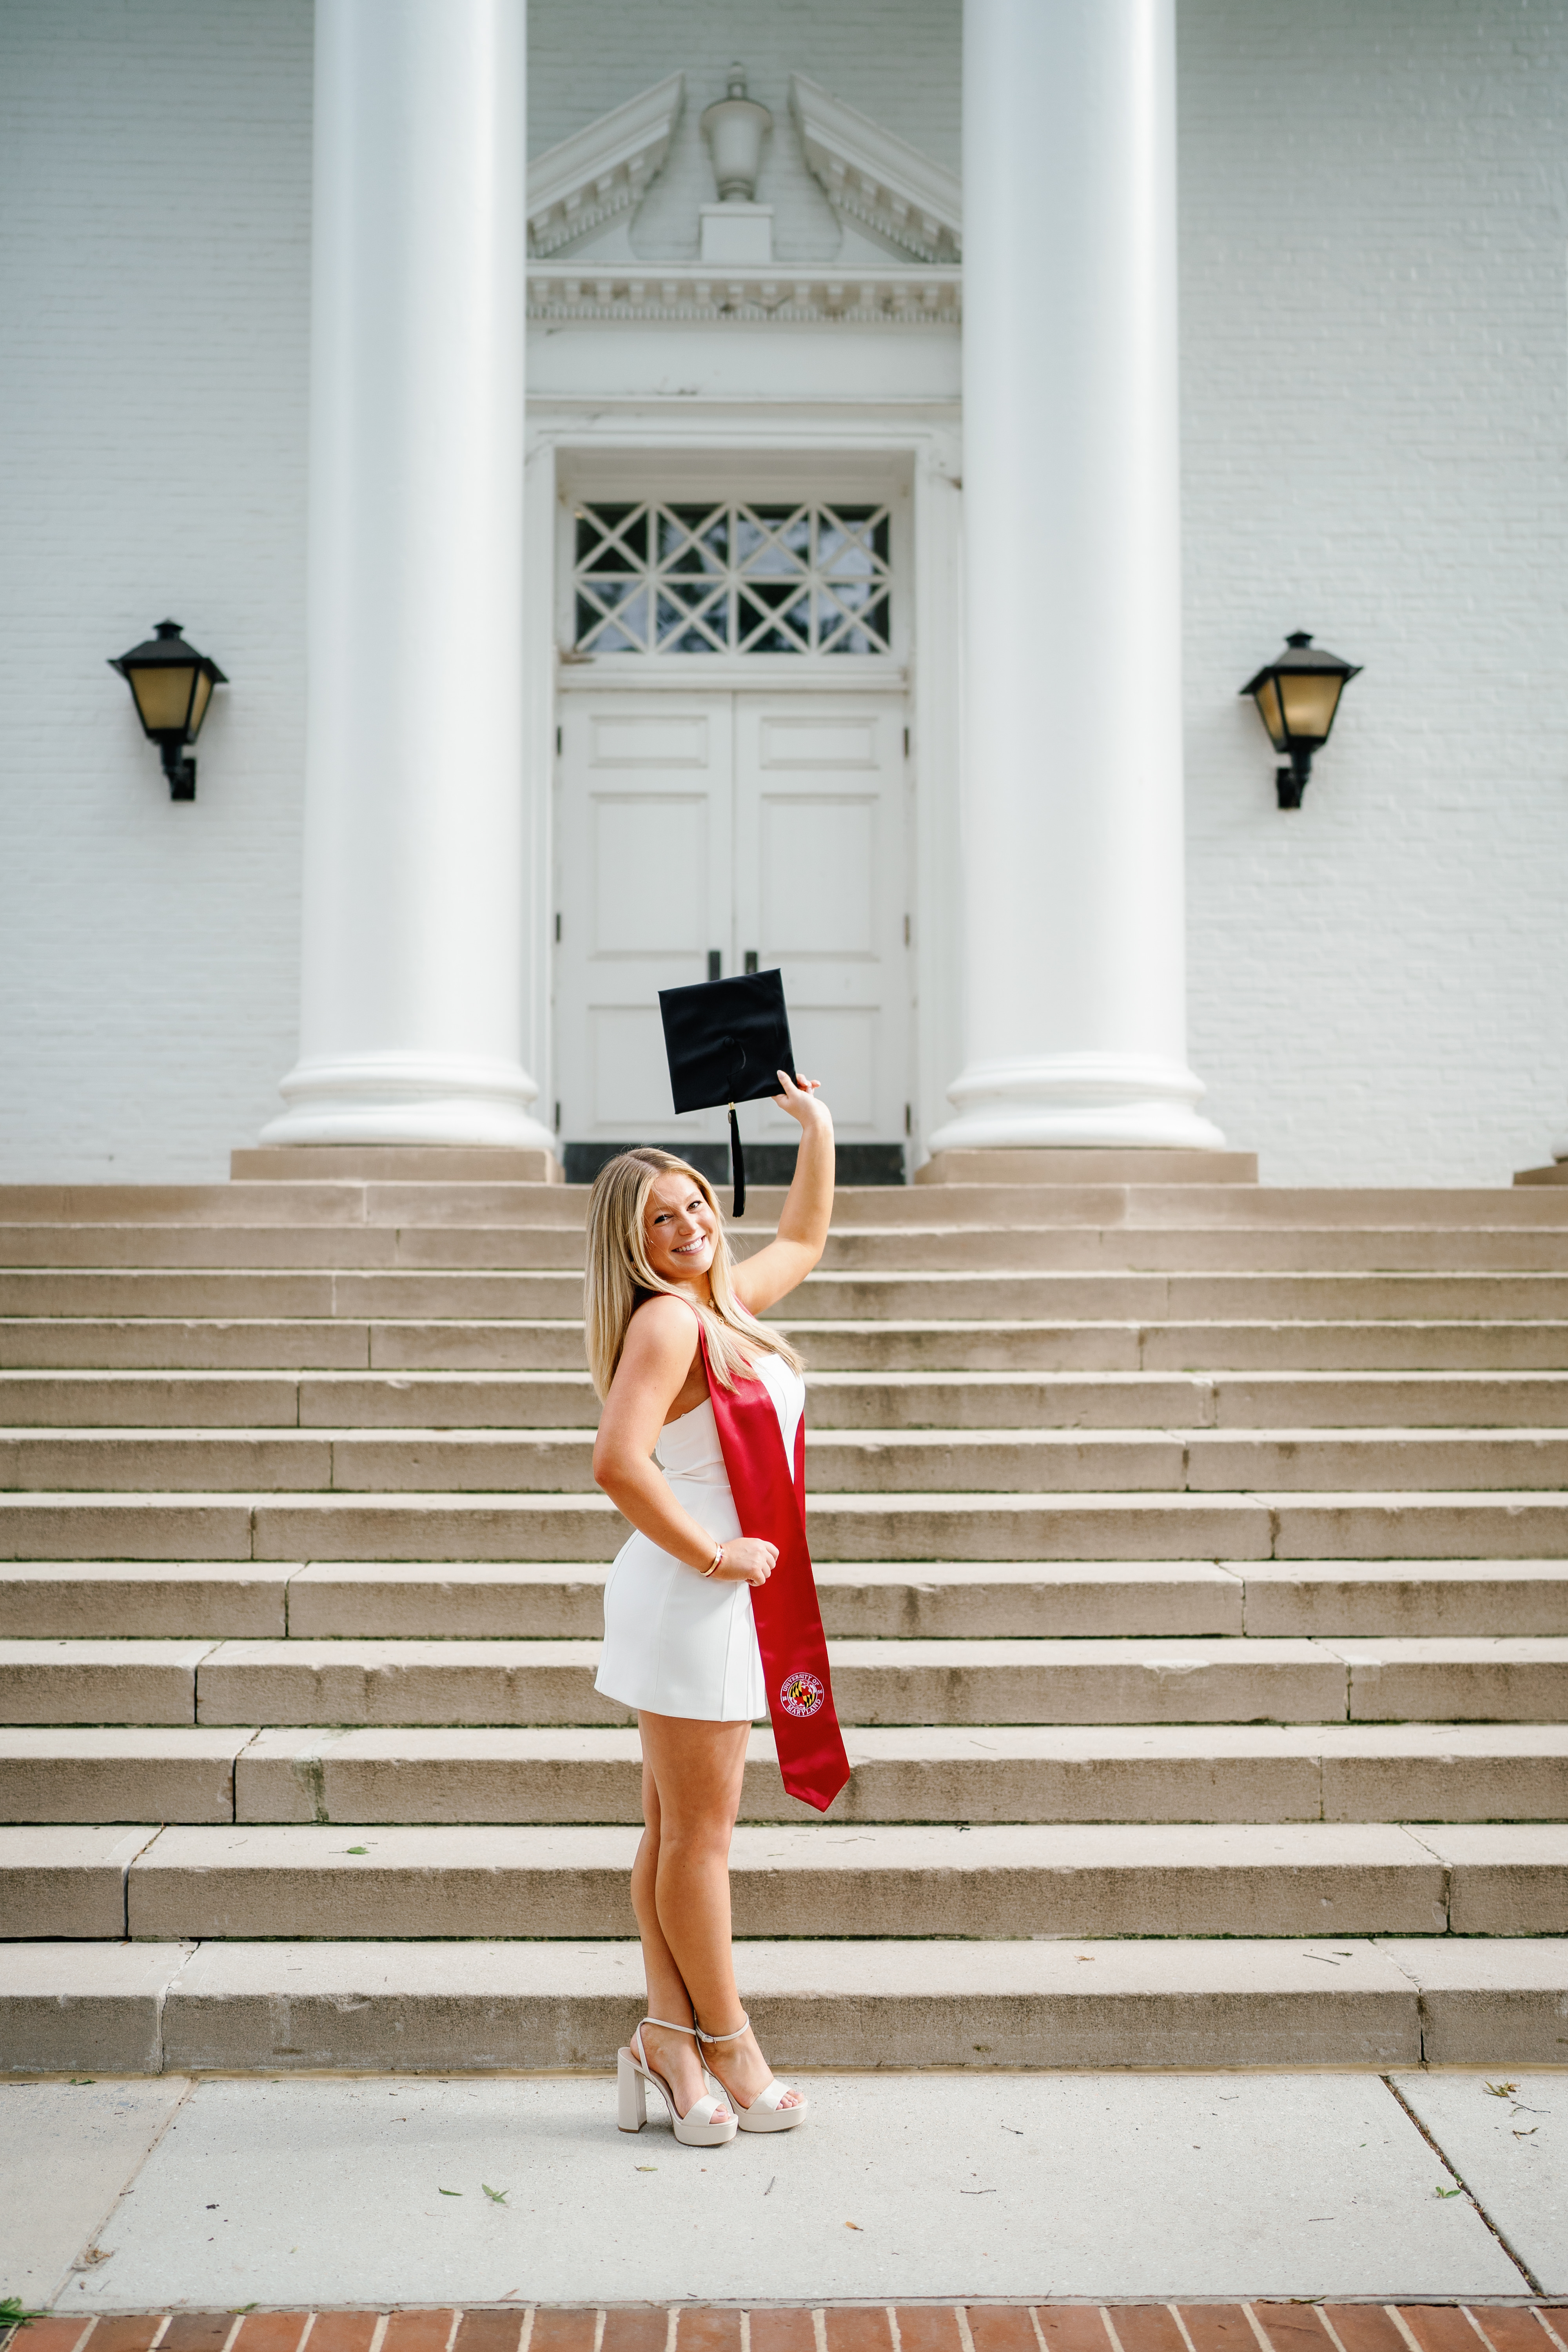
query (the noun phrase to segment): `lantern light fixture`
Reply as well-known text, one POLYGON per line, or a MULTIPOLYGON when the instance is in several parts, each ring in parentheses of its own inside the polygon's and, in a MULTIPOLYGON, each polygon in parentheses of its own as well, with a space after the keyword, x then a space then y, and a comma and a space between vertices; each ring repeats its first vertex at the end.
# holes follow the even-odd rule
POLYGON ((186 754, 200 730, 216 684, 229 682, 217 664, 184 641, 180 623, 167 619, 156 625, 154 635, 108 664, 128 681, 144 733, 159 747, 173 801, 195 801, 197 763, 186 754))
POLYGON ((1288 756, 1289 763, 1276 770, 1278 805, 1282 810, 1300 808, 1310 776, 1312 756, 1329 738, 1345 682, 1361 673, 1361 667, 1314 646, 1309 632, 1291 632, 1281 653, 1257 673, 1239 692, 1253 698, 1276 751, 1288 756))

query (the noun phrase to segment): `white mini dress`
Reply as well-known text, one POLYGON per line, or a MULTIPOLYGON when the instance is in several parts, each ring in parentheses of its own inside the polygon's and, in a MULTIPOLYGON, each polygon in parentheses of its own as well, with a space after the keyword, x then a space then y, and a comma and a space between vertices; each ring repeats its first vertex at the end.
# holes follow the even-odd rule
MULTIPOLYGON (((612 1564, 605 1592, 605 1640, 595 1689, 622 1705, 675 1717, 723 1722, 757 1721, 768 1713, 767 1694, 747 1583, 703 1577, 638 1532, 632 1533, 612 1564)), ((729 1483, 711 1402, 708 1399, 662 1429, 654 1456, 678 1501, 719 1542, 760 1530, 742 1530, 729 1483)), ((778 1355, 758 1349, 753 1369, 771 1394, 790 1465, 805 1399, 804 1379, 778 1355)))

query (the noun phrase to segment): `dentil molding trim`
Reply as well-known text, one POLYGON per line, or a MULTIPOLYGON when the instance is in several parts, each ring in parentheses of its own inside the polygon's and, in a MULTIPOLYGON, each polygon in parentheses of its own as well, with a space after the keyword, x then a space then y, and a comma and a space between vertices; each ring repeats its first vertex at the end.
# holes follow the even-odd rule
POLYGON ((808 164, 837 213, 857 220, 923 262, 953 264, 962 257, 962 182, 904 142, 798 72, 790 78, 790 103, 808 164))
POLYGON ((586 262, 535 265, 529 271, 529 317, 536 319, 604 320, 834 321, 853 324, 955 326, 962 316, 962 272, 955 268, 861 268, 841 271, 769 269, 729 270, 710 266, 601 265, 586 262))
POLYGON ((529 166, 527 184, 529 226, 532 250, 542 257, 638 203, 665 161, 684 100, 684 74, 679 71, 556 145, 529 166))

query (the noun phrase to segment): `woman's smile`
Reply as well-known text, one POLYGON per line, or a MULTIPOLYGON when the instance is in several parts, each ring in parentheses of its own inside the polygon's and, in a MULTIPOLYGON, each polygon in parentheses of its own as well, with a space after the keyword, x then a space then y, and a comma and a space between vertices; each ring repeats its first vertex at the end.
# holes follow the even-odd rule
POLYGON ((649 1265, 667 1280, 705 1276, 713 1262, 716 1241, 713 1214, 701 1192, 692 1186, 688 1177, 671 1172, 656 1180, 645 1211, 645 1238, 649 1265))

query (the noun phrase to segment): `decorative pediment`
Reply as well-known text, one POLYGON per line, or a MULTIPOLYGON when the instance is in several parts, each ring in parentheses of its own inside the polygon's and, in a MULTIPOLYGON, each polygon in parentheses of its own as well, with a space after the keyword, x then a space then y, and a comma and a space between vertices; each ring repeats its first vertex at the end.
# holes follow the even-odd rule
POLYGON ((962 255, 962 186, 959 180, 863 114, 798 73, 791 77, 790 101, 807 162, 836 210, 923 262, 952 264, 962 255))
POLYGON ((528 214, 532 252, 543 257, 637 205, 664 162, 684 99, 684 74, 678 72, 588 125, 531 163, 528 173, 528 214))

